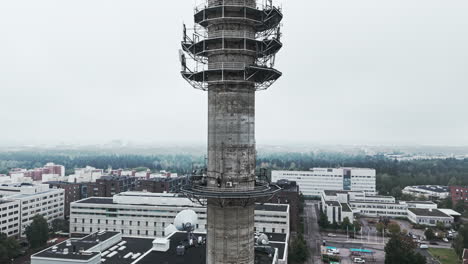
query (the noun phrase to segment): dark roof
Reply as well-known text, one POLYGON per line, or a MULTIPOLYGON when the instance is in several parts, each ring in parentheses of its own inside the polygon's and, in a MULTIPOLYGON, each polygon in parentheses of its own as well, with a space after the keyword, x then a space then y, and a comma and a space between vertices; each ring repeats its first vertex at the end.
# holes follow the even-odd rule
POLYGON ((411 212, 418 216, 424 216, 443 217, 451 217, 442 212, 437 209, 430 209, 412 208, 408 208, 411 212))
POLYGON ((76 202, 78 203, 82 203, 97 204, 113 204, 113 198, 104 198, 93 197, 82 200, 76 202))
POLYGON ((339 190, 325 190, 324 193, 328 196, 336 196, 338 194, 345 194, 349 193, 349 191, 339 190))
POLYGON ((342 211, 347 212, 352 212, 352 211, 348 204, 346 203, 341 203, 342 209, 342 211))
POLYGON ((415 204, 435 204, 434 202, 430 201, 406 201, 406 203, 415 204))
POLYGON ((440 193, 449 192, 449 187, 447 186, 429 185, 419 185, 417 186, 413 186, 411 187, 416 188, 429 191, 440 193))
POLYGON ((71 246, 67 246, 67 241, 63 242, 38 253, 33 255, 33 257, 46 258, 70 259, 87 260, 93 258, 100 253, 96 252, 77 253, 81 250, 86 251, 107 240, 121 233, 118 232, 106 232, 104 233, 94 233, 82 238, 78 240, 67 240, 71 242, 71 246), (68 249, 68 254, 63 254, 64 249, 68 249))
POLYGON ((131 252, 131 253, 136 254, 141 253, 140 257, 153 247, 152 243, 154 239, 142 238, 123 238, 122 240, 128 242, 123 246, 127 247, 123 250, 116 250, 117 254, 109 258, 108 255, 104 257, 105 263, 116 264, 128 264, 132 263, 136 260, 131 258, 124 259, 124 256, 131 252))
POLYGON ((326 201, 326 203, 328 206, 332 206, 339 207, 340 205, 340 203, 336 201, 326 201))
POLYGON ((255 210, 268 211, 286 212, 288 207, 287 205, 280 205, 262 204, 256 204, 255 209, 255 210))
POLYGON ((0 200, 0 204, 12 203, 14 201, 10 200, 0 200))
MULTIPOLYGON (((206 243, 197 247, 193 247, 186 249, 184 255, 180 256, 176 255, 176 249, 180 242, 188 238, 185 233, 179 232, 169 237, 170 242, 170 246, 169 250, 165 252, 153 251, 150 252, 139 261, 138 264, 206 264, 206 243)), ((271 264, 274 260, 265 253, 255 251, 255 264, 271 264)), ((278 255, 281 260, 284 256, 286 244, 274 241, 270 241, 271 246, 278 249, 278 255)), ((199 236, 206 238, 206 234, 195 234, 199 236)), ((273 240, 280 237, 273 236, 273 240)), ((266 234, 270 237, 271 233, 266 234)))

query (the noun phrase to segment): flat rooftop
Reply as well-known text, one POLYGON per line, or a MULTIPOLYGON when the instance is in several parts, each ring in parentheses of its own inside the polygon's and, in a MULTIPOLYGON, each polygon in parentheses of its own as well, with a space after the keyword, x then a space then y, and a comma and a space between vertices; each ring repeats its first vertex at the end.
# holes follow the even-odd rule
MULTIPOLYGON (((170 245, 169 250, 165 252, 151 251, 140 260, 136 264, 206 264, 206 243, 195 247, 187 248, 184 255, 180 256, 176 254, 176 249, 180 242, 188 238, 184 232, 177 232, 167 238, 170 240, 170 245)), ((287 244, 285 243, 286 235, 280 234, 275 234, 267 233, 267 235, 270 239, 270 246, 278 250, 278 258, 283 260, 287 244)), ((255 251, 255 264, 271 264, 274 259, 264 252, 255 251)), ((196 236, 200 236, 206 238, 206 234, 196 234, 196 236)))
POLYGON ((68 259, 77 260, 87 260, 92 258, 99 254, 98 252, 78 252, 81 251, 86 251, 90 249, 111 238, 120 234, 119 232, 105 232, 103 233, 94 233, 84 237, 80 239, 71 239, 63 242, 38 253, 34 254, 33 257, 44 258, 68 259), (69 253, 63 253, 66 249, 69 253))
POLYGON ((324 190, 324 193, 328 196, 336 196, 338 194, 347 194, 351 191, 337 190, 324 190))
POLYGON ((339 207, 340 205, 341 204, 337 201, 326 201, 326 204, 329 206, 339 207))
POLYGON ((412 208, 407 209, 416 215, 419 216, 445 217, 450 217, 450 216, 437 209, 430 209, 412 208))
POLYGON ((449 188, 448 186, 430 185, 419 185, 415 186, 409 186, 415 189, 419 189, 429 191, 440 193, 441 193, 449 192, 449 188))
MULTIPOLYGON (((113 199, 114 198, 108 197, 109 198, 94 197, 90 197, 92 198, 87 198, 76 202, 76 203, 81 204, 106 204, 125 205, 122 203, 115 203, 113 199)), ((275 204, 256 204, 255 210, 262 211, 287 212, 288 206, 289 205, 275 204)), ((134 204, 132 205, 143 206, 182 206, 176 204, 172 205, 168 204, 155 205, 149 204, 145 204, 141 203, 143 204, 134 204)), ((170 200, 170 197, 174 197, 175 196, 167 196, 170 200)), ((175 197, 177 198, 183 198, 181 197, 175 197)), ((185 206, 190 206, 188 205, 182 205, 185 206)))
POLYGON ((352 212, 352 211, 348 204, 346 203, 341 203, 342 209, 342 211, 347 212, 352 212))

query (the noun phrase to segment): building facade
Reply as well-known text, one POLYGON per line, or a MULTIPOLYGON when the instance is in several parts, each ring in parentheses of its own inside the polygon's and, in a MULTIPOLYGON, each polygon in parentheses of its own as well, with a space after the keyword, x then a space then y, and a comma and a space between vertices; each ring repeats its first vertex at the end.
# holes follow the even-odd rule
POLYGON ((70 214, 70 203, 82 199, 81 190, 81 184, 76 183, 72 183, 60 181, 61 182, 47 182, 51 189, 64 189, 65 205, 64 211, 65 217, 67 220, 70 214))
POLYGON ((423 197, 433 199, 445 199, 449 197, 450 195, 450 191, 448 186, 432 185, 419 185, 415 186, 409 186, 405 187, 402 191, 402 193, 407 194, 409 194, 418 197, 423 197))
POLYGON ((314 168, 309 171, 272 171, 271 179, 273 183, 283 179, 296 182, 302 194, 308 197, 320 197, 323 190, 335 190, 358 191, 362 191, 368 194, 376 194, 376 173, 374 169, 358 168, 314 168))
POLYGON ((20 202, 17 200, 0 200, 0 233, 5 233, 8 237, 13 236, 19 236, 20 232, 20 202))
POLYGON ((64 219, 64 208, 65 204, 64 189, 50 189, 48 184, 11 184, 9 185, 2 185, 0 188, 0 195, 2 195, 4 200, 13 200, 19 202, 20 214, 18 221, 20 229, 19 233, 21 237, 25 236, 26 227, 32 223, 34 216, 41 215, 46 219, 49 224, 55 219, 64 219))
POLYGON ((460 202, 467 203, 468 203, 468 186, 451 186, 449 187, 450 191, 450 195, 453 203, 455 205, 460 202))
POLYGON ((289 207, 290 215, 290 230, 294 232, 298 231, 299 221, 299 208, 301 201, 300 193, 299 188, 295 182, 291 182, 286 180, 282 180, 276 183, 278 186, 282 188, 281 191, 276 194, 269 202, 272 203, 285 204, 289 204, 290 208, 289 207))
POLYGON ((450 226, 454 221, 454 217, 451 216, 437 209, 430 209, 412 208, 408 208, 408 219, 413 223, 421 225, 432 226, 437 226, 437 223, 441 223, 445 226, 450 226))
MULTIPOLYGON (((113 231, 120 232, 125 236, 148 237, 162 237, 167 235, 167 227, 172 224, 175 217, 179 212, 186 209, 190 209, 196 212, 199 220, 196 230, 198 232, 206 232, 206 207, 197 204, 184 197, 180 197, 175 194, 163 194, 143 192, 127 192, 116 195, 112 198, 100 198, 94 197, 71 203, 70 228, 70 232, 74 234, 89 234, 98 231, 113 231)), ((289 234, 289 205, 268 204, 256 205, 255 216, 255 229, 259 232, 280 233, 289 234)))

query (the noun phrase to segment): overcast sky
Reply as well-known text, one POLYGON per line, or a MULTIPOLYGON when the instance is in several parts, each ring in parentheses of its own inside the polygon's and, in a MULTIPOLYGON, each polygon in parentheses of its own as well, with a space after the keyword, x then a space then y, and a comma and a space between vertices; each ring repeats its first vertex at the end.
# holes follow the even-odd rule
MULTIPOLYGON (((468 145, 468 0, 397 0, 387 1, 365 0, 286 0, 282 2, 284 14, 284 47, 277 57, 277 68, 285 74, 270 90, 257 93, 256 137, 259 144, 298 142, 360 144, 409 144, 468 145)), ((178 51, 182 35, 182 23, 193 24, 193 1, 127 0, 19 0, 15 1, 0 1, 0 142, 105 142, 116 139, 144 142, 205 142, 207 130, 207 94, 192 88, 181 78, 178 51)))

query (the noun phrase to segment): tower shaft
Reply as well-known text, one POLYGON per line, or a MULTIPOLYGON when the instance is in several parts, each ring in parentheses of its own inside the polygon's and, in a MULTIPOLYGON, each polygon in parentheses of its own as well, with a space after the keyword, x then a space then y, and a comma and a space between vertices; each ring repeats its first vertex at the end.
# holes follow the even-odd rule
POLYGON ((279 24, 283 16, 278 9, 270 5, 259 10, 256 0, 207 0, 202 10, 196 10, 195 21, 205 29, 204 34, 196 31, 192 39, 185 34, 182 47, 196 62, 204 64, 204 70, 200 71, 198 66, 193 71, 187 68, 185 56, 181 57, 184 78, 195 87, 208 91, 208 163, 206 175, 200 180, 186 190, 187 194, 207 200, 207 264, 254 264, 254 204, 258 199, 270 196, 274 192, 269 185, 260 185, 255 176, 256 153, 255 144, 255 91, 265 89, 280 77, 281 73, 272 68, 275 54, 283 46, 279 40, 279 24))

